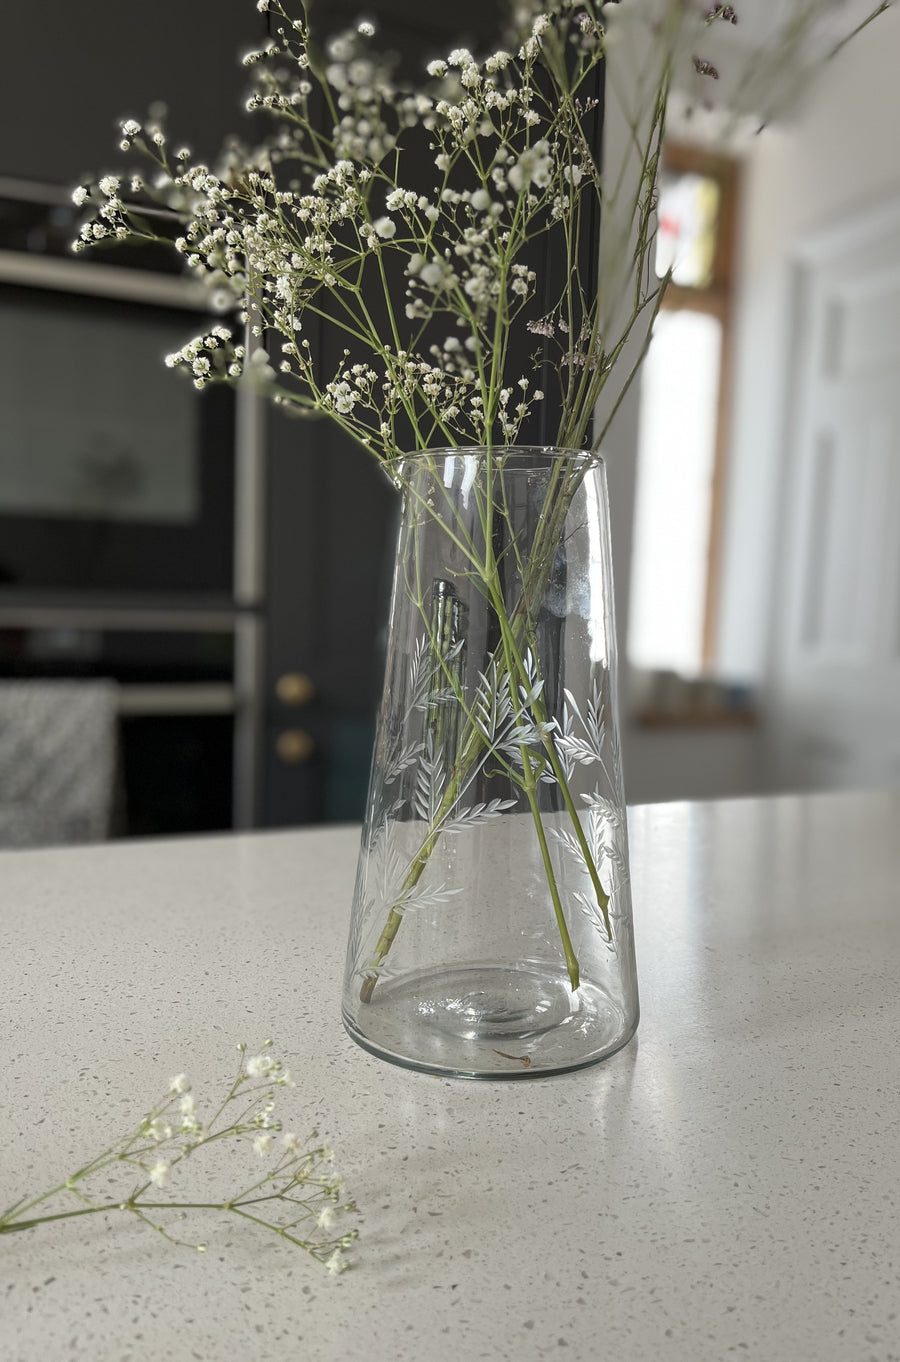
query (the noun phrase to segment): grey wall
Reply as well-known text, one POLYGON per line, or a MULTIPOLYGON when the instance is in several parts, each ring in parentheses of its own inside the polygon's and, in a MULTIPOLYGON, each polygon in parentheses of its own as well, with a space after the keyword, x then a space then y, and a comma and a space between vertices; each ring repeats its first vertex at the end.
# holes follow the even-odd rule
MULTIPOLYGON (((168 127, 177 146, 185 142, 210 159, 227 133, 241 131, 252 137, 252 119, 241 116, 240 105, 247 74, 238 56, 266 39, 268 17, 258 12, 253 0, 25 0, 4 5, 0 39, 0 174, 73 184, 121 164, 117 151, 119 121, 130 116, 142 121, 152 101, 164 100, 169 108, 168 127)), ((417 33, 433 45, 436 27, 472 41, 496 28, 496 0, 461 0, 437 10, 417 0, 318 0, 313 16, 322 27, 339 26, 362 12, 398 26, 414 41, 417 33)))
POLYGON ((127 0, 45 0, 4 6, 0 87, 0 174, 72 185, 123 163, 117 150, 119 121, 127 116, 142 120, 155 99, 168 103, 171 137, 212 157, 224 134, 250 122, 240 114, 240 97, 247 78, 237 56, 266 38, 266 22, 251 0, 155 0, 150 4, 127 0))

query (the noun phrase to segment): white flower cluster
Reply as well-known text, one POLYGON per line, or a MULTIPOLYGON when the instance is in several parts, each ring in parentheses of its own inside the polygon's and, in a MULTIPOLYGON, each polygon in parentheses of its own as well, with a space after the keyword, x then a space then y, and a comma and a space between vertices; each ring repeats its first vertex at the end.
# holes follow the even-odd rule
POLYGON ((213 379, 238 378, 242 372, 242 363, 245 357, 245 346, 233 344, 232 334, 224 325, 216 325, 207 333, 193 339, 179 350, 165 356, 165 365, 170 368, 181 367, 187 368, 193 377, 195 387, 202 389, 213 379))
MULTIPOLYGON (((291 19, 279 0, 265 0, 277 26, 274 40, 245 59, 255 78, 250 105, 274 115, 277 130, 253 155, 233 146, 218 171, 194 161, 186 147, 171 155, 162 129, 129 119, 121 125, 123 143, 150 156, 156 171, 145 180, 132 176, 131 191, 164 201, 184 218, 175 246, 197 277, 206 280, 218 307, 241 306, 255 334, 276 333, 282 354, 275 369, 260 346, 250 361, 227 327, 214 327, 165 359, 168 365, 186 369, 197 388, 250 373, 293 409, 325 409, 366 444, 390 458, 400 418, 451 439, 507 438, 524 405, 510 399, 520 380, 502 373, 495 341, 533 299, 537 273, 522 257, 531 239, 550 229, 585 179, 596 175, 573 102, 550 100, 535 75, 552 24, 573 8, 569 0, 556 0, 555 10, 520 16, 526 30, 518 54, 502 49, 480 59, 461 46, 427 68, 434 87, 412 91, 398 88, 389 61, 372 50, 373 27, 365 22, 330 41, 323 72, 310 61, 307 18, 291 19), (328 381, 320 380, 310 340, 322 320, 351 333, 358 348, 328 381), (414 185, 402 181, 404 136, 431 138, 432 173, 414 185), (337 110, 330 132, 313 124, 310 98, 318 80, 327 84, 326 104, 337 110), (374 277, 388 286, 386 323, 374 318, 368 303, 374 277), (402 279, 403 296, 397 308, 394 290, 402 279), (316 321, 303 333, 307 313, 316 321)), ((142 236, 117 176, 105 176, 93 191, 82 185, 74 197, 82 205, 98 194, 99 210, 81 231, 77 249, 110 237, 142 236)), ((583 64, 595 64, 603 54, 597 43, 583 64)))
MULTIPOLYGON (((131 234, 123 213, 124 205, 120 195, 120 179, 113 175, 107 175, 99 179, 97 189, 104 200, 99 206, 96 218, 82 227, 79 238, 73 245, 73 250, 83 250, 86 246, 111 239, 126 240, 131 234)), ((83 206, 91 196, 90 186, 80 185, 73 191, 72 198, 76 206, 83 206)))
POLYGON ((539 390, 534 390, 528 398, 529 380, 523 377, 518 382, 519 393, 515 395, 511 388, 501 389, 499 419, 505 440, 509 443, 515 443, 522 423, 531 412, 533 403, 543 401, 545 395, 539 390), (514 397, 518 399, 514 402, 514 397))
POLYGON ((122 146, 150 157, 152 174, 124 179, 113 174, 75 190, 75 203, 96 207, 74 249, 125 237, 159 240, 128 196, 164 203, 183 223, 175 245, 221 311, 233 306, 280 358, 274 369, 261 346, 249 366, 241 349, 214 329, 167 360, 187 370, 197 386, 250 373, 291 411, 325 411, 380 457, 394 457, 393 439, 488 441, 509 433, 520 376, 505 371, 514 328, 555 340, 566 409, 559 426, 571 439, 585 436, 601 389, 637 320, 650 321, 660 293, 650 262, 660 136, 673 63, 690 61, 695 39, 733 10, 694 0, 640 0, 600 6, 595 0, 516 0, 509 44, 483 57, 462 46, 429 63, 420 89, 402 88, 391 61, 376 51, 373 25, 365 21, 327 43, 324 61, 311 59, 307 13, 292 18, 282 0, 258 0, 273 22, 273 38, 245 58, 255 86, 248 105, 271 116, 272 130, 252 152, 232 143, 216 169, 195 161, 187 147, 171 154, 161 127, 129 119, 121 124, 122 146), (634 132, 630 168, 608 167, 609 190, 597 163, 596 74, 606 61, 608 98, 620 98, 634 132), (560 293, 536 311, 536 251, 557 252, 565 265, 560 293), (312 340, 323 328, 353 347, 336 374, 323 377, 312 340), (600 212, 599 280, 581 273, 584 252, 597 249, 578 235, 600 212), (593 377, 575 385, 561 372, 569 367, 593 377), (634 36, 645 55, 632 80, 634 36))

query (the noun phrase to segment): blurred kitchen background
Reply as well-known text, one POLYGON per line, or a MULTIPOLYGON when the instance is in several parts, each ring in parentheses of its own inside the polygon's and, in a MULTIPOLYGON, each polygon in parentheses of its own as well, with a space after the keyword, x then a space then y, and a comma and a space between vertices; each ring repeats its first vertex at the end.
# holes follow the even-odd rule
MULTIPOLYGON (((250 0, 159 0, 149 9, 126 0, 44 1, 5 16, 6 71, 0 94, 0 846, 359 819, 362 814, 378 690, 395 505, 387 479, 324 424, 289 423, 242 392, 196 391, 160 359, 207 325, 208 306, 163 252, 70 253, 81 216, 70 201, 73 186, 135 160, 116 151, 118 123, 165 99, 170 136, 212 159, 227 132, 254 134, 240 110, 247 77, 237 57, 267 38, 267 19, 250 0)), ((642 378, 622 408, 607 444, 621 657, 621 717, 628 802, 731 796, 769 791, 900 784, 900 156, 900 9, 873 23, 828 66, 791 120, 744 139, 729 157, 716 149, 717 120, 675 105, 660 198, 659 271, 676 270, 642 378)), ((472 0, 423 16, 418 0, 380 0, 367 6, 327 0, 328 27, 366 14, 388 35, 429 54, 462 40, 483 51, 492 37, 490 5, 472 0)), ((790 1, 744 0, 733 42, 760 42, 790 1)), ((610 108, 606 138, 619 136, 610 108)))

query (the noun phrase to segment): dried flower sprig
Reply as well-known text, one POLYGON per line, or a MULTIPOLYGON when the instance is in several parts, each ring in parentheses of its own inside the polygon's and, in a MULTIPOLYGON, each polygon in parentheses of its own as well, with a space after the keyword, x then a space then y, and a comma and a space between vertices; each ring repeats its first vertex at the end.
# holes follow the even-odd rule
POLYGON ((272 1041, 266 1041, 260 1053, 247 1058, 245 1044, 239 1044, 239 1069, 224 1098, 207 1119, 201 1116, 187 1075, 174 1076, 165 1095, 151 1107, 132 1130, 57 1185, 36 1196, 20 1199, 0 1216, 0 1234, 31 1229, 41 1224, 91 1215, 125 1212, 175 1244, 205 1251, 206 1243, 184 1244, 159 1217, 164 1212, 213 1211, 229 1213, 269 1231, 306 1252, 333 1274, 348 1268, 347 1252, 359 1233, 355 1227, 342 1228, 346 1218, 356 1211, 355 1203, 347 1197, 342 1176, 333 1170, 334 1151, 312 1130, 306 1138, 284 1129, 274 1114, 276 1089, 294 1086, 289 1072, 271 1052, 272 1041), (220 1200, 156 1200, 156 1191, 168 1185, 176 1168, 216 1142, 240 1139, 249 1153, 269 1163, 262 1174, 253 1176, 239 1190, 220 1200), (131 1187, 123 1196, 98 1195, 92 1189, 101 1173, 126 1175, 131 1187), (35 1215, 31 1212, 57 1198, 78 1200, 78 1208, 35 1215))

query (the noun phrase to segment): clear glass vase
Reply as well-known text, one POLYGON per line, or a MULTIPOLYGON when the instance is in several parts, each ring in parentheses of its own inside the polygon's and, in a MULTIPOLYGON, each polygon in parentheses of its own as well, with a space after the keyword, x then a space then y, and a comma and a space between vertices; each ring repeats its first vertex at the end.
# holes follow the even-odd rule
POLYGON ((425 451, 400 459, 391 470, 404 495, 393 590, 385 680, 350 928, 343 1000, 344 1025, 359 1044, 385 1059, 424 1071, 476 1078, 515 1078, 557 1072, 594 1063, 625 1045, 638 1022, 625 811, 616 716, 615 640, 605 474, 597 455, 553 448, 497 447, 425 451))

